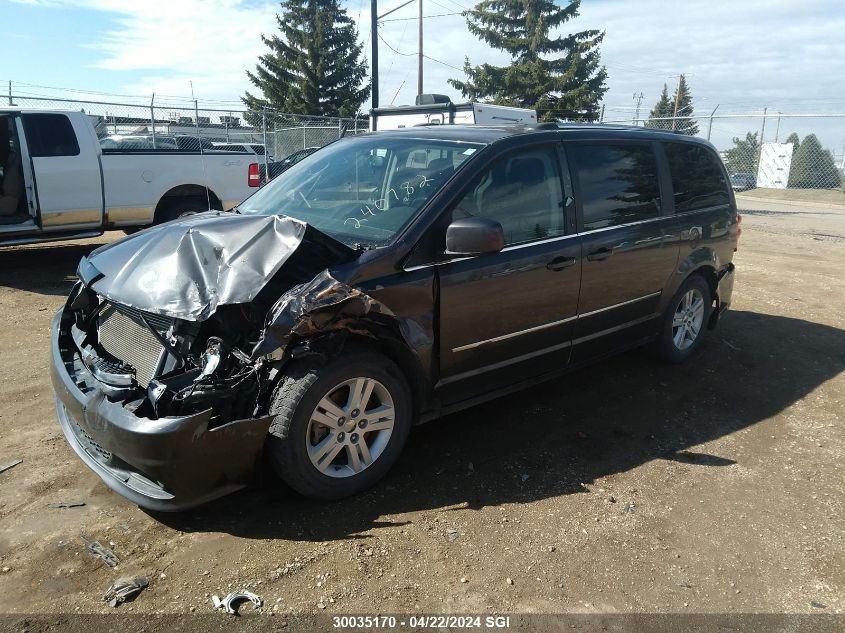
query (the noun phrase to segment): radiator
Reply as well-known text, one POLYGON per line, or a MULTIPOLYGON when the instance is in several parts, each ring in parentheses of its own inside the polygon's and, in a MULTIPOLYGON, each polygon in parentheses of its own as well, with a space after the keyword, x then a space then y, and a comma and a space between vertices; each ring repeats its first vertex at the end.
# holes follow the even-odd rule
MULTIPOLYGON (((98 323, 98 336, 100 345, 108 354, 132 367, 135 371, 135 378, 140 386, 147 387, 151 379, 156 376, 162 365, 166 351, 163 345, 142 320, 140 311, 110 304, 100 312, 98 323)), ((172 322, 169 318, 144 313, 144 317, 161 335, 165 335, 172 322)))

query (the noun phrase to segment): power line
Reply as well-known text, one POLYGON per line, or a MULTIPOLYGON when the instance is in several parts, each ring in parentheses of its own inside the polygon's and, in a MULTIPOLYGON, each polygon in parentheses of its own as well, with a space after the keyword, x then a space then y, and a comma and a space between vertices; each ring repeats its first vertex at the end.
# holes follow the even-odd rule
MULTIPOLYGON (((447 13, 428 15, 423 16, 424 19, 459 15, 463 15, 463 12, 456 12, 452 13, 447 13)), ((419 18, 415 16, 416 17, 398 18, 385 19, 378 21, 381 23, 399 21, 415 21, 419 18)))
MULTIPOLYGON (((403 56, 415 56, 419 53, 404 53, 399 51, 395 48, 388 42, 384 38, 379 32, 377 37, 389 48, 396 53, 403 56)), ((423 55, 424 58, 459 71, 463 72, 463 69, 438 59, 431 57, 427 55, 423 55)))

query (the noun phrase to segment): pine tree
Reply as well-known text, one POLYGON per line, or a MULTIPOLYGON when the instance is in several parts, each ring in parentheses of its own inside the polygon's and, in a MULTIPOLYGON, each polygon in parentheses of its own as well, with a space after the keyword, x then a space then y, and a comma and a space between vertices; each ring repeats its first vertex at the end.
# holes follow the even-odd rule
POLYGON ((362 49, 354 23, 338 0, 282 0, 282 12, 276 18, 280 34, 261 38, 270 50, 260 57, 254 73, 246 71, 250 81, 263 93, 261 97, 246 92, 242 100, 250 110, 257 112, 266 107, 278 111, 299 114, 348 117, 354 115, 370 95, 370 86, 362 84, 368 72, 367 62, 361 60, 362 49))
POLYGON ((838 188, 841 184, 841 179, 830 151, 823 148, 815 135, 810 133, 801 143, 798 150, 793 157, 793 166, 790 172, 789 187, 821 189, 827 189, 838 188))
POLYGON ((580 0, 573 0, 560 6, 553 0, 482 0, 467 15, 468 30, 494 48, 505 51, 512 57, 510 65, 502 67, 486 64, 472 66, 467 58, 464 65, 465 81, 450 78, 449 83, 463 93, 464 97, 475 100, 486 100, 492 103, 537 109, 540 119, 596 120, 599 115, 599 104, 606 90, 606 69, 601 65, 599 46, 604 36, 604 31, 590 30, 555 36, 549 34, 579 15, 580 0))
POLYGON ((673 116, 673 103, 669 97, 667 85, 664 83, 663 89, 660 97, 655 105, 650 112, 648 121, 646 121, 645 126, 660 129, 671 129, 671 120, 654 120, 657 119, 665 119, 673 116))
POLYGON ((677 116, 677 120, 673 121, 674 125, 670 126, 673 130, 689 135, 694 135, 698 134, 699 130, 696 120, 692 119, 684 119, 680 117, 691 117, 693 113, 692 97, 684 75, 681 74, 671 103, 672 111, 669 116, 677 116))
POLYGON ((734 147, 728 150, 725 154, 725 163, 727 170, 730 174, 740 173, 745 174, 756 174, 759 157, 761 148, 757 132, 752 133, 748 132, 744 140, 737 137, 733 138, 734 147))

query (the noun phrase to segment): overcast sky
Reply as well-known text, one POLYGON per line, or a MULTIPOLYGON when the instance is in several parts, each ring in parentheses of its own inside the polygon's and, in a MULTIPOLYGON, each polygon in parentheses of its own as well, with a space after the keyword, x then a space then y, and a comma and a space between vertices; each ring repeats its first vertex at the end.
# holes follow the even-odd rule
MULTIPOLYGON (((607 31, 601 54, 609 74, 605 119, 632 119, 636 105, 635 94, 644 93, 641 115, 647 114, 665 82, 672 88, 679 73, 686 73, 697 113, 707 114, 719 105, 719 113, 778 111, 786 113, 845 112, 845 14, 841 0, 752 0, 736 1, 584 0, 580 18, 564 26, 566 30, 595 28, 607 31)), ((244 73, 264 50, 259 34, 274 32, 277 3, 251 0, 0 0, 0 34, 8 51, 0 71, 0 80, 17 82, 16 92, 55 94, 53 87, 132 95, 191 96, 190 81, 197 98, 235 101, 249 85, 244 73)), ((451 15, 469 7, 472 0, 423 0, 425 19, 426 62, 424 91, 445 93, 460 98, 445 80, 457 76, 466 56, 473 62, 507 63, 506 57, 469 36, 463 16, 451 15)), ((381 103, 412 103, 416 89, 416 4, 392 13, 380 28, 381 103)), ((817 130, 825 144, 839 155, 845 142, 845 117, 830 120, 782 119, 779 138, 794 129, 802 135, 817 130)), ((760 129, 761 118, 714 121, 713 141, 724 146, 732 135, 760 129)), ((360 36, 369 58, 369 3, 364 0, 347 0, 347 10, 361 24, 360 36)), ((776 120, 767 122, 766 139, 774 140, 776 120)), ((381 14, 402 1, 380 1, 381 14)))

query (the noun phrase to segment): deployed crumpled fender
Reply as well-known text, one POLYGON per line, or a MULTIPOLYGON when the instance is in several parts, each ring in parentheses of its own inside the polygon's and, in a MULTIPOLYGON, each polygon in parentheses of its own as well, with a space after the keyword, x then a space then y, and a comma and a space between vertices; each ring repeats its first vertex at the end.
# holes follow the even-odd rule
POLYGON ((251 216, 209 211, 150 228, 97 249, 80 262, 78 273, 82 280, 107 299, 144 311, 192 321, 204 321, 222 304, 250 302, 299 246, 305 234, 306 224, 296 219, 284 216, 251 216))
POLYGON ((380 315, 396 319, 392 311, 359 289, 347 285, 334 278, 328 270, 324 270, 310 281, 292 288, 279 299, 269 313, 263 335, 253 350, 252 357, 259 358, 286 346, 293 336, 307 338, 316 334, 343 330, 356 332, 355 324, 365 318, 380 315))

